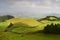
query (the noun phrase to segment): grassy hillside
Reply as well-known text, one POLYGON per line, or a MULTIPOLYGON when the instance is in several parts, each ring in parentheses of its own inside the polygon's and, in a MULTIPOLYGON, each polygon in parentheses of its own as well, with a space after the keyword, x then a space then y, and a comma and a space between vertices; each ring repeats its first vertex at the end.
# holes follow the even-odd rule
MULTIPOLYGON (((43 30, 45 26, 52 23, 55 24, 59 24, 60 22, 60 21, 50 21, 46 19, 42 20, 39 22, 33 19, 29 18, 13 18, 9 20, 6 20, 6 22, 1 22, 0 25, 1 26, 1 30, 5 30, 7 26, 8 27, 10 24, 11 23, 14 25, 12 27, 7 30, 10 30, 14 32, 21 33, 29 32, 33 32, 41 30, 43 30)), ((58 18, 52 17, 53 19, 57 19, 58 18)), ((49 18, 51 18, 50 16, 49 18)))
POLYGON ((40 23, 37 21, 30 18, 19 18, 21 19, 17 18, 14 18, 6 21, 14 24, 9 30, 11 30, 13 32, 22 33, 33 32, 41 30, 43 30, 43 26, 45 26, 45 24, 40 23))
POLYGON ((49 24, 50 26, 51 23, 56 24, 60 24, 60 22, 58 18, 54 17, 48 17, 41 20, 40 18, 39 21, 33 20, 35 19, 27 18, 14 18, 7 20, 3 22, 0 22, 0 40, 59 40, 60 38, 59 39, 60 35, 60 34, 56 35, 50 34, 36 33, 36 31, 38 31, 43 30, 45 26, 49 24), (10 23, 14 24, 8 28, 7 28, 10 24, 10 23), (8 31, 6 32, 3 31, 5 30, 8 29, 8 31), (31 32, 32 32, 32 33, 31 34, 31 32), (33 34, 33 32, 34 32, 34 33, 33 34), (19 33, 19 34, 18 35, 18 33, 19 33), (20 35, 20 33, 21 33, 21 34, 20 35), (29 34, 26 34, 27 33, 29 34))
POLYGON ((1 29, 0 30, 4 30, 10 25, 11 22, 13 25, 10 29, 7 30, 13 29, 11 30, 18 32, 22 31, 21 32, 27 31, 25 32, 29 31, 27 32, 35 31, 33 32, 43 29, 42 25, 43 27, 42 23, 39 23, 38 21, 28 18, 14 18, 12 19, 4 21, 6 22, 2 22, 1 21, 0 26, 1 29), (15 29, 15 27, 16 27, 16 28, 15 29), (31 31, 31 29, 32 29, 32 30, 31 31), (18 31, 18 30, 19 30, 20 31, 18 31), (24 30, 25 31, 23 31, 23 30, 24 30))
POLYGON ((13 25, 11 28, 8 29, 9 32, 11 30, 12 32, 17 32, 17 33, 25 33, 26 32, 27 33, 27 32, 35 32, 35 31, 43 30, 46 25, 53 23, 54 24, 60 23, 60 21, 50 21, 46 19, 45 20, 42 20, 39 22, 30 18, 12 18, 12 19, 8 20, 6 22, 3 22, 0 25, 2 25, 2 28, 1 29, 3 28, 3 29, 6 29, 6 27, 8 27, 11 22, 13 25), (5 28, 3 27, 3 25, 5 26, 5 28), (5 23, 4 25, 3 23, 5 23), (6 23, 7 22, 7 23, 6 23))
POLYGON ((21 22, 30 26, 35 26, 40 24, 38 21, 34 20, 31 18, 14 18, 6 21, 14 24, 20 22, 21 22))

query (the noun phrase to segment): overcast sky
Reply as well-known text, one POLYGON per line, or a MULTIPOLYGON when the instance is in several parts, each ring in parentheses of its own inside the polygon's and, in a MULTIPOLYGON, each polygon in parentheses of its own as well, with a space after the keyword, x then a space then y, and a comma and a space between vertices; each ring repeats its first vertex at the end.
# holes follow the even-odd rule
POLYGON ((52 14, 52 15, 56 14, 60 14, 60 0, 0 0, 0 15, 4 15, 8 14, 16 16, 26 17, 30 16, 28 17, 43 17, 41 16, 52 14))

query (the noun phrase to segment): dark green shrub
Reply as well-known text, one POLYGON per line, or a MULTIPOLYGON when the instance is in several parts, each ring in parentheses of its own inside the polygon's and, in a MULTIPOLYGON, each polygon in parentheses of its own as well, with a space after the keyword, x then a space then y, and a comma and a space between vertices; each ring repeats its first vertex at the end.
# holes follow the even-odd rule
POLYGON ((11 22, 10 25, 6 28, 4 32, 5 32, 9 31, 10 27, 11 29, 13 25, 11 22))
POLYGON ((54 24, 52 23, 51 25, 47 25, 44 29, 43 32, 46 33, 56 34, 60 34, 60 24, 54 24))

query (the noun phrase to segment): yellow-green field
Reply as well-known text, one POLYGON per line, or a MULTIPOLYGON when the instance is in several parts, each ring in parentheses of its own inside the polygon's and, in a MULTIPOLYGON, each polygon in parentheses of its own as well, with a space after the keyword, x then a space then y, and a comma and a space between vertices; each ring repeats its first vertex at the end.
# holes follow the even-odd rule
POLYGON ((4 32, 0 33, 0 40, 60 40, 60 34, 55 35, 53 34, 45 34, 41 33, 29 34, 17 34, 8 32, 6 33, 7 32, 4 32))

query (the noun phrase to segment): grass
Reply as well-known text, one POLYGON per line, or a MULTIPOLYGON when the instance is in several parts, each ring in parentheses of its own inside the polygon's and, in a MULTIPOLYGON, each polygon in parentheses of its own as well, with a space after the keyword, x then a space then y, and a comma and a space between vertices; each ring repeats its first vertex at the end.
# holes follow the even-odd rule
MULTIPOLYGON (((5 33, 3 33, 3 36, 0 37, 1 40, 60 40, 60 34, 54 35, 56 34, 45 34, 41 33, 29 34, 17 34, 9 32, 5 33), (5 34, 6 35, 4 35, 4 34, 5 34)), ((1 36, 1 32, 0 34, 1 36)))

